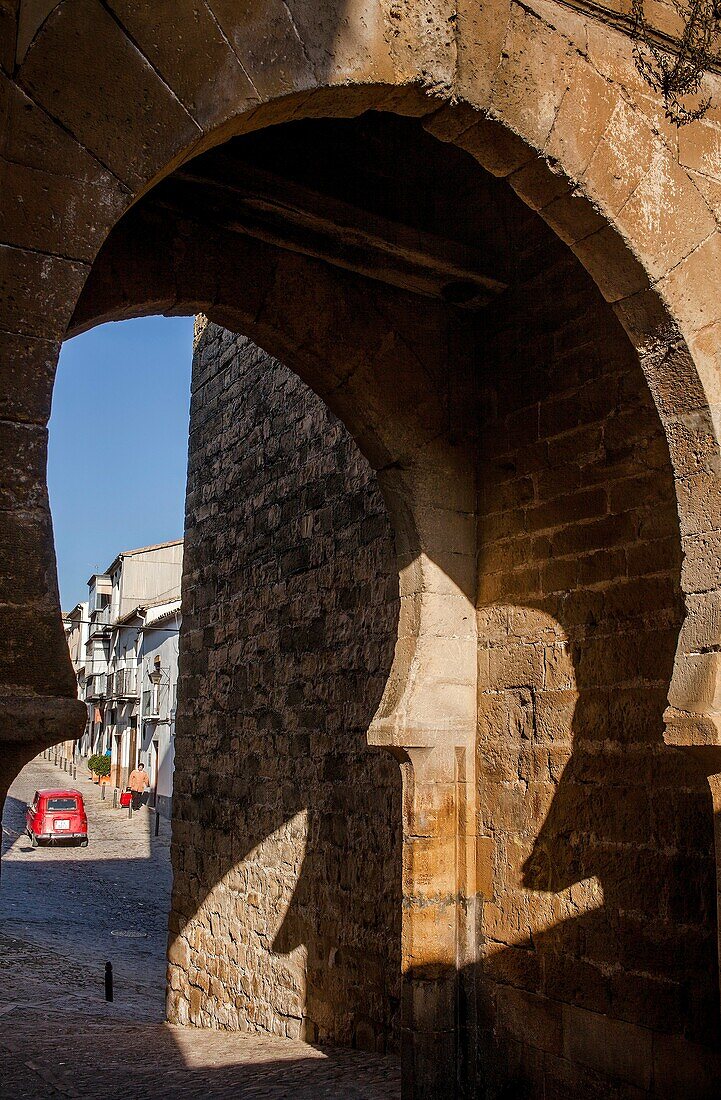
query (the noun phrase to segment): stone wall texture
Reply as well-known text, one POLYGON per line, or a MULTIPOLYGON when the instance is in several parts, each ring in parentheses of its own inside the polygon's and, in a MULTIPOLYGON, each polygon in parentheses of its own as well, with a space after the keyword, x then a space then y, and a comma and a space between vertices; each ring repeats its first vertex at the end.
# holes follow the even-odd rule
MULTIPOLYGON (((392 1045, 398 990, 391 921, 401 919, 403 1090, 411 1100, 456 1100, 457 1095, 620 1098, 719 1096, 716 902, 721 898, 721 119, 721 73, 703 76, 713 106, 703 120, 677 131, 637 67, 624 6, 538 0, 388 0, 140 5, 114 0, 0 0, 0 550, 0 613, 7 642, 0 657, 0 790, 39 749, 84 724, 62 631, 46 480, 46 427, 60 342, 101 321, 150 313, 203 314, 285 361, 342 420, 376 469, 395 532, 398 589, 393 588, 389 528, 379 508, 345 516, 355 465, 332 462, 319 424, 279 385, 256 410, 245 406, 275 375, 243 344, 259 384, 223 394, 233 353, 220 342, 197 367, 190 477, 185 674, 181 695, 170 1015, 193 1023, 323 1036, 373 1046, 392 1045), (403 814, 394 764, 365 748, 366 730, 389 670, 396 619, 400 629, 393 670, 368 736, 403 762, 403 814), (385 551, 362 542, 365 524, 385 523, 385 551), (399 817, 403 821, 402 906, 397 891, 399 817), (711 833, 716 818, 716 885, 712 882, 711 833)), ((679 29, 673 10, 646 0, 649 19, 663 33, 679 29)))
POLYGON ((342 426, 299 378, 244 338, 209 324, 198 337, 193 372, 173 834, 174 889, 171 922, 169 1013, 172 1019, 201 1026, 249 1029, 380 1050, 397 1047, 400 973, 400 769, 390 756, 366 744, 366 732, 388 675, 397 628, 398 580, 389 521, 373 474, 342 426))
MULTIPOLYGON (((463 964, 459 1023, 470 1039, 462 1072, 478 1096, 665 1096, 714 1096, 718 1069, 718 997, 712 814, 708 784, 691 759, 663 743, 663 713, 683 611, 679 530, 667 442, 637 358, 616 318, 572 255, 530 214, 516 229, 518 279, 498 309, 479 317, 466 404, 476 410, 478 454, 478 726, 475 758, 478 920, 473 962, 463 964)), ((339 423, 295 376, 248 340, 210 324, 200 334, 194 360, 177 774, 169 1007, 172 1019, 204 1026, 241 1027, 383 1049, 397 1045, 400 987, 400 774, 395 761, 366 746, 366 732, 390 669, 398 610, 391 527, 373 475, 339 423)), ((418 881, 423 834, 411 841, 418 881)))
POLYGON ((713 1095, 718 1086, 718 997, 713 832, 709 787, 691 760, 663 744, 663 715, 683 611, 679 530, 667 444, 638 360, 611 311, 568 252, 529 224, 526 236, 528 273, 489 320, 485 333, 479 510, 479 618, 478 833, 489 838, 487 898, 483 905, 481 1052, 500 1090, 516 1085, 534 1096, 598 1095, 713 1095))

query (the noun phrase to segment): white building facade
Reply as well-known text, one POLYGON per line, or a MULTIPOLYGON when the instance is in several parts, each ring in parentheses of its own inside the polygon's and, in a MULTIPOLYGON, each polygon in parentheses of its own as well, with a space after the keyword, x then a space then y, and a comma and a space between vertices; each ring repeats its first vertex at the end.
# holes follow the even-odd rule
MULTIPOLYGON (((89 629, 89 621, 88 604, 85 600, 77 604, 70 612, 63 613, 63 621, 69 653, 77 683, 78 699, 85 700, 86 696, 85 671, 86 663, 86 646, 89 629)), ((78 747, 76 741, 65 741, 62 746, 62 754, 67 761, 74 762, 78 747)))
POLYGON ((178 678, 178 650, 181 621, 181 605, 179 600, 159 606, 147 610, 139 651, 139 670, 141 691, 140 704, 141 752, 151 780, 151 796, 157 809, 166 816, 170 817, 172 805, 175 733, 175 718, 178 678))
POLYGON ((183 545, 182 539, 120 553, 104 573, 90 576, 84 640, 84 659, 78 677, 88 709, 88 722, 80 746, 80 755, 109 754, 111 758, 110 784, 124 790, 130 774, 142 758, 151 780, 149 802, 169 816, 172 799, 174 721, 178 674, 178 639, 180 627, 180 593, 183 545))

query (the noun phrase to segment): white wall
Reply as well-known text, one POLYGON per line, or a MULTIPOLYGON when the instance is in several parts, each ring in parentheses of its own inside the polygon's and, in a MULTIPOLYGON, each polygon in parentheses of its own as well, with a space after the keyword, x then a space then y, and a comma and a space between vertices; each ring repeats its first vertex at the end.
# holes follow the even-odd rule
POLYGON ((120 615, 126 614, 135 607, 144 603, 165 596, 170 600, 179 599, 182 574, 183 543, 179 542, 164 547, 124 556, 122 560, 122 575, 120 585, 120 615))
POLYGON ((169 816, 173 791, 175 703, 178 674, 178 649, 180 621, 179 600, 177 606, 172 618, 157 621, 166 609, 160 608, 153 609, 148 614, 140 648, 141 732, 139 740, 143 760, 151 778, 151 790, 156 788, 158 809, 169 816), (158 695, 157 713, 149 713, 147 707, 147 693, 152 693, 152 685, 148 675, 155 669, 156 656, 160 658, 161 683, 158 695))

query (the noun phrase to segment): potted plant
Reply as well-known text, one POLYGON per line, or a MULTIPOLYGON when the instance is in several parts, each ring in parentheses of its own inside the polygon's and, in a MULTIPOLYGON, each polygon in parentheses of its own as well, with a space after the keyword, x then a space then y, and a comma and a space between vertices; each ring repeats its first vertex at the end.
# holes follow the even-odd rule
POLYGON ((94 754, 89 757, 87 762, 93 782, 98 783, 100 773, 98 769, 102 767, 102 762, 104 758, 99 754, 94 754))
POLYGON ((94 773, 98 776, 99 783, 109 783, 109 779, 111 767, 111 758, 107 755, 98 755, 94 773))

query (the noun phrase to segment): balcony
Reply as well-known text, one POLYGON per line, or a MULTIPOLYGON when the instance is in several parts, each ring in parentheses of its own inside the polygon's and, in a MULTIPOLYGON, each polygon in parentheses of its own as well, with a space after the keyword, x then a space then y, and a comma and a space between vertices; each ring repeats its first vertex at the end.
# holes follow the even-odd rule
POLYGON ((96 674, 86 677, 86 692, 85 696, 87 700, 103 698, 106 694, 107 678, 105 674, 96 674))
POLYGON ((138 698, 137 680, 137 670, 134 668, 125 668, 108 675, 108 687, 107 694, 109 698, 122 699, 134 699, 138 698))
POLYGON ((158 720, 167 720, 169 716, 169 685, 165 682, 143 691, 143 705, 142 710, 144 718, 158 720))

